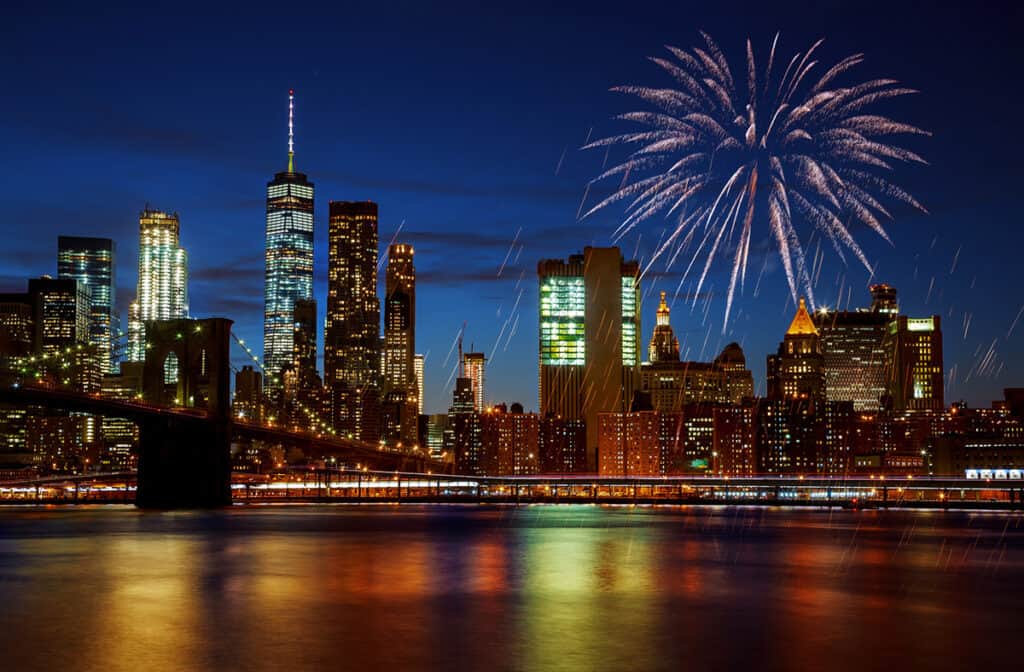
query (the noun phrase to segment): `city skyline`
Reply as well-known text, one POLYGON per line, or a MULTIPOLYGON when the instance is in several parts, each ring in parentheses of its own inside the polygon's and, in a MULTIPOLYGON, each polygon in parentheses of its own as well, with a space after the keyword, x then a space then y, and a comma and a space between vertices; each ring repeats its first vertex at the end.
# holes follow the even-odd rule
POLYGON ((5 103, 0 119, 7 155, 0 185, 0 603, 0 659, 9 670, 540 670, 811 669, 954 670, 1006 667, 1015 659, 1024 561, 1024 299, 1015 282, 1020 267, 1024 93, 1018 85, 1024 4, 899 1, 710 3, 705 0, 319 3, 13 3, 4 12, 5 103))
MULTIPOLYGON (((106 150, 143 168, 126 189, 100 186, 103 204, 70 228, 66 218, 46 217, 52 206, 32 209, 43 222, 22 236, 24 249, 5 256, 3 289, 19 290, 20 279, 53 272, 53 262, 32 251, 50 245, 58 234, 112 237, 118 242, 119 311, 125 324, 125 303, 132 295, 134 242, 125 229, 145 201, 182 214, 182 246, 190 252, 191 310, 196 315, 229 315, 246 341, 258 345, 262 297, 262 207, 258 204, 260 188, 280 165, 285 129, 282 96, 293 85, 302 102, 303 169, 317 185, 315 291, 322 326, 325 309, 326 199, 376 200, 381 210, 378 252, 393 238, 417 247, 419 311, 433 319, 421 321, 416 349, 426 355, 426 413, 443 411, 449 404, 454 357, 444 358, 463 322, 468 322, 466 338, 488 353, 488 398, 536 407, 532 319, 537 309, 530 268, 537 259, 578 253, 587 244, 608 245, 617 218, 575 221, 587 184, 600 170, 601 158, 578 150, 592 126, 608 130, 621 102, 605 90, 612 85, 655 76, 644 61, 664 42, 688 46, 699 41, 698 27, 712 29, 732 51, 745 33, 762 46, 775 30, 728 25, 713 13, 700 22, 677 22, 670 29, 650 26, 602 59, 602 75, 572 79, 573 104, 557 116, 557 134, 535 134, 535 125, 521 121, 528 153, 489 172, 495 180, 480 181, 478 167, 491 164, 481 151, 466 151, 468 134, 449 132, 440 112, 336 117, 338 102, 320 76, 275 69, 270 84, 242 79, 240 93, 251 116, 218 143, 163 143, 143 132, 137 147, 116 139, 106 150), (404 125, 398 137, 434 129, 446 144, 427 169, 417 148, 405 164, 367 160, 371 141, 381 141, 404 125), (191 178, 155 179, 176 165, 213 165, 221 178, 216 191, 195 188, 191 178), (514 314, 519 315, 517 334, 508 337, 514 314)), ((946 398, 982 406, 1024 375, 1024 364, 1015 353, 1019 305, 998 288, 1018 234, 998 224, 1012 211, 1010 191, 996 186, 1013 174, 966 161, 947 121, 927 109, 970 77, 990 75, 961 66, 946 69, 953 81, 940 81, 923 67, 940 56, 931 40, 916 33, 905 47, 888 35, 851 37, 804 24, 783 12, 773 22, 792 27, 782 36, 797 44, 823 33, 830 58, 856 50, 867 53, 872 74, 891 75, 924 92, 910 104, 909 118, 934 133, 921 149, 932 165, 908 176, 931 214, 897 221, 891 232, 894 246, 876 240, 864 248, 878 267, 874 277, 829 258, 822 266, 822 304, 853 309, 868 282, 885 281, 899 288, 907 314, 940 314, 945 328, 946 398), (993 249, 997 260, 981 267, 976 260, 993 249), (908 58, 882 58, 891 44, 908 58), (966 169, 974 176, 965 186, 957 177, 966 169), (962 224, 969 217, 972 233, 964 238, 962 224)), ((720 335, 721 296, 692 305, 674 297, 678 275, 653 275, 643 288, 641 344, 649 340, 658 292, 666 289, 683 358, 708 361, 730 341, 739 341, 751 363, 758 392, 764 392, 763 356, 773 350, 791 304, 772 256, 759 255, 763 281, 738 296, 729 334, 720 335)), ((83 189, 83 177, 68 171, 92 164, 96 139, 43 115, 33 123, 16 115, 8 122, 43 143, 30 160, 39 167, 51 166, 52 145, 59 140, 76 157, 52 176, 70 194, 83 189)), ((222 126, 221 103, 208 108, 208 130, 198 114, 173 103, 174 117, 144 114, 128 104, 119 110, 125 132, 164 127, 194 139, 222 126)), ((975 50, 970 57, 986 63, 1001 57, 1006 42, 998 35, 988 50, 975 50)), ((650 226, 641 240, 622 241, 625 256, 657 239, 660 227, 650 226)), ((953 19, 940 9, 925 18, 936 32, 952 29, 953 19)), ((25 86, 29 109, 53 99, 56 94, 25 86)), ((471 131, 505 113, 488 104, 485 114, 472 117, 471 131)), ((29 187, 11 201, 16 213, 38 198, 29 187)), ((552 62, 573 64, 594 52, 578 55, 561 47, 552 62)), ((1005 152, 989 138, 970 143, 989 154, 1005 152)), ((430 82, 446 71, 445 62, 428 64, 430 82)), ((989 106, 989 114, 1009 113, 1019 96, 1015 93, 1010 106, 989 106)), ((92 81, 83 101, 91 101, 104 86, 92 81)), ((720 269, 711 292, 721 291, 726 274, 720 269)), ((540 35, 543 44, 555 44, 553 30, 540 35)), ((476 38, 463 38, 455 44, 470 50, 476 38)), ((507 95, 499 82, 494 84, 495 101, 507 95)), ((965 123, 957 138, 980 131, 965 123)), ((85 121, 96 107, 80 102, 85 121)), ((911 20, 909 14, 898 13, 894 25, 911 20)), ((978 96, 994 95, 975 81, 978 96)), ((505 33, 492 28, 488 35, 502 39, 505 33)), ((99 67, 102 55, 82 68, 99 67)))

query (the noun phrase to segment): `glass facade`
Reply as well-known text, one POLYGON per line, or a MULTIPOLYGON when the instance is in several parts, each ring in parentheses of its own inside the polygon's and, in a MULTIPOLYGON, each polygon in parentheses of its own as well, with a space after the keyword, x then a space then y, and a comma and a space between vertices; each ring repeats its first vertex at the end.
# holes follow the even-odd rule
POLYGON ((58 277, 77 280, 90 291, 90 310, 89 343, 95 347, 104 372, 115 373, 117 359, 114 344, 119 328, 119 321, 116 311, 115 290, 116 286, 115 267, 115 243, 111 239, 62 236, 58 237, 58 277))
POLYGON ((272 378, 267 381, 268 386, 273 386, 283 367, 291 363, 294 349, 294 310, 296 301, 312 301, 314 222, 314 187, 302 173, 278 173, 267 186, 266 221, 264 345, 264 367, 272 378))
POLYGON ((414 361, 415 339, 415 271, 413 246, 405 244, 391 244, 388 250, 388 262, 386 274, 386 289, 384 327, 385 346, 383 351, 385 379, 392 389, 406 392, 411 400, 420 393, 417 386, 414 390, 416 373, 414 361))
POLYGON ((128 361, 143 361, 145 357, 145 321, 177 319, 188 317, 187 272, 187 253, 179 245, 180 222, 177 214, 171 214, 146 208, 140 216, 140 242, 136 301, 129 306, 128 361))
POLYGON ((583 277, 547 276, 540 279, 540 356, 542 365, 569 366, 582 366, 585 362, 585 293, 583 277))
POLYGON ((637 309, 639 302, 639 291, 638 284, 633 277, 621 277, 622 291, 622 347, 623 365, 629 367, 639 367, 639 351, 638 347, 639 339, 639 318, 637 309))
POLYGON ((381 369, 380 304, 377 290, 378 236, 378 205, 373 202, 330 201, 329 206, 328 251, 328 294, 325 321, 324 360, 324 383, 329 386, 343 384, 353 389, 377 385, 381 369))

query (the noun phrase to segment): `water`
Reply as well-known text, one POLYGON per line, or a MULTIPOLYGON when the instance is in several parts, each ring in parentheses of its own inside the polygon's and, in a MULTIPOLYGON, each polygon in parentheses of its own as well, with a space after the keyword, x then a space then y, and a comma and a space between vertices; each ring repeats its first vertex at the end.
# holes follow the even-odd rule
POLYGON ((547 506, 482 508, 447 506, 240 506, 222 512, 152 513, 121 507, 0 509, 0 668, 7 670, 243 670, 321 669, 416 670, 661 670, 704 669, 782 670, 969 669, 995 663, 1017 670, 1024 625, 1024 516, 1014 514, 721 508, 547 506))

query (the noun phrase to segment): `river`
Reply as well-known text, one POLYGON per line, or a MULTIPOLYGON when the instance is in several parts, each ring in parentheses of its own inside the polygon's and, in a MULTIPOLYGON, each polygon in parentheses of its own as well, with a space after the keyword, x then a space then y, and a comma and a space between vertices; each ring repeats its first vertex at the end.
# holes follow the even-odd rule
POLYGON ((1024 514, 719 507, 618 507, 538 505, 526 507, 298 505, 294 506, 236 506, 223 511, 159 513, 119 507, 0 508, 0 669, 9 670, 141 671, 184 670, 700 670, 826 670, 969 669, 995 664, 1014 670, 1020 665, 1024 626, 1024 514))

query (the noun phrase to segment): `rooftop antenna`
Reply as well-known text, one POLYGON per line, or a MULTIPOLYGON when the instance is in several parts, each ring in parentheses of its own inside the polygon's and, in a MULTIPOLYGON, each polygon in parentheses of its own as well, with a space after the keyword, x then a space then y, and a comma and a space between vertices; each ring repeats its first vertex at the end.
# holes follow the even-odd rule
POLYGON ((466 326, 465 320, 459 335, 458 344, 459 372, 459 378, 465 378, 463 350, 463 337, 466 326))
POLYGON ((288 130, 288 173, 294 172, 294 90, 290 88, 289 93, 288 130))

